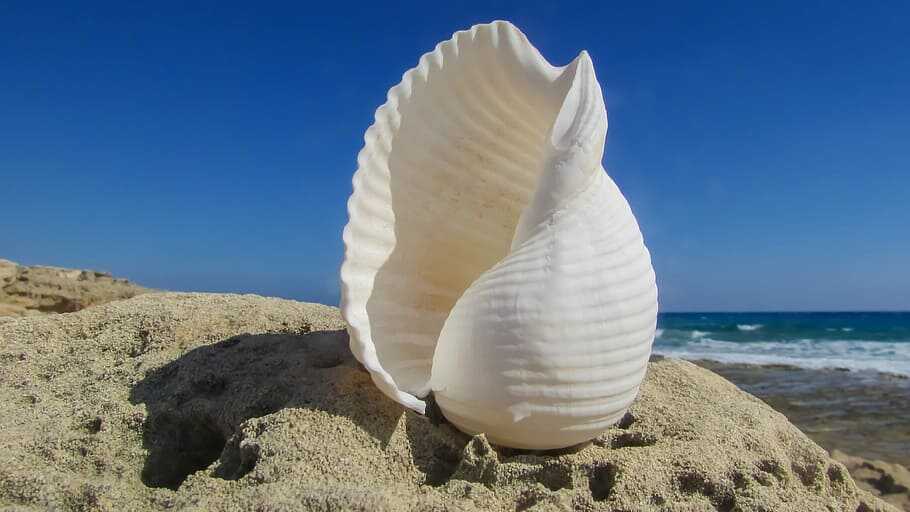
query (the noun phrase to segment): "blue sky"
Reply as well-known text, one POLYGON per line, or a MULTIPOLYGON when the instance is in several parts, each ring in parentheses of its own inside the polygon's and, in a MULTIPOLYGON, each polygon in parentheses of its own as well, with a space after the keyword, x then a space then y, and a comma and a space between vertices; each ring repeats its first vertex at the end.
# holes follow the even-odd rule
POLYGON ((553 64, 565 64, 582 49, 589 50, 604 90, 611 122, 604 164, 633 205, 653 257, 664 310, 799 310, 910 309, 910 30, 910 3, 757 2, 732 4, 687 2, 574 4, 565 2, 362 4, 331 2, 159 4, 142 7, 119 2, 57 5, 18 2, 0 11, 0 256, 24 263, 103 269, 153 287, 178 290, 237 291, 337 303, 346 197, 364 132, 387 91, 420 56, 459 29, 495 19, 513 20, 553 64))

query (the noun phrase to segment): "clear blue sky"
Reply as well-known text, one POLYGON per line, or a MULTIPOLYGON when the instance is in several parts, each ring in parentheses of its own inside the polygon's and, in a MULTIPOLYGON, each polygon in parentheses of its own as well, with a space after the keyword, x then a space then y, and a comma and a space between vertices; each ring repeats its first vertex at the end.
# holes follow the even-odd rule
POLYGON ((42 4, 19 1, 0 10, 0 256, 24 263, 103 269, 153 287, 178 290, 242 291, 335 303, 350 180, 364 132, 388 90, 427 51, 459 29, 495 19, 513 20, 552 63, 563 65, 584 48, 591 54, 604 89, 611 123, 604 164, 630 200, 652 253, 664 310, 756 310, 910 309, 910 4, 903 2, 817 2, 605 3, 596 7, 562 2, 469 3, 423 2, 382 8, 383 2, 293 2, 275 4, 259 1, 240 6, 223 2, 129 6, 126 2, 42 4))

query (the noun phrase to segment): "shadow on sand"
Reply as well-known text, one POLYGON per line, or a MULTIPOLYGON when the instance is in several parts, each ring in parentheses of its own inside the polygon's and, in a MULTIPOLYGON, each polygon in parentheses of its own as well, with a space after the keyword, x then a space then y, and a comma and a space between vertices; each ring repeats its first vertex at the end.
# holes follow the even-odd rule
POLYGON ((347 332, 339 330, 294 334, 241 335, 194 349, 152 372, 131 390, 130 401, 135 404, 145 403, 148 415, 143 430, 143 441, 148 453, 141 478, 147 486, 177 489, 190 474, 209 467, 217 460, 212 476, 236 480, 254 468, 259 454, 245 451, 240 442, 241 426, 245 421, 289 408, 316 409, 348 418, 386 447, 404 413, 415 465, 426 473, 426 483, 438 485, 446 481, 459 462, 459 448, 445 448, 446 443, 426 443, 427 429, 435 429, 428 419, 410 412, 383 396, 372 384, 368 374, 349 352, 347 332))

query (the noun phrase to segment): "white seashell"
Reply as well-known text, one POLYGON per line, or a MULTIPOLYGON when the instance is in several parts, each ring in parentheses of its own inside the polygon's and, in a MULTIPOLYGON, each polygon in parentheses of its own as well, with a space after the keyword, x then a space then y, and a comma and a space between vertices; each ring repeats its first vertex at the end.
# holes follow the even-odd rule
POLYGON ((383 393, 423 414, 425 397, 431 390, 445 417, 468 433, 484 432, 494 444, 530 449, 561 448, 590 440, 622 417, 635 398, 646 369, 656 326, 657 292, 651 260, 630 207, 601 165, 607 126, 606 110, 590 57, 585 51, 564 68, 550 65, 515 26, 501 20, 459 32, 427 54, 391 90, 366 133, 348 205, 350 220, 344 231, 345 259, 341 270, 343 314, 349 326, 351 348, 383 393))

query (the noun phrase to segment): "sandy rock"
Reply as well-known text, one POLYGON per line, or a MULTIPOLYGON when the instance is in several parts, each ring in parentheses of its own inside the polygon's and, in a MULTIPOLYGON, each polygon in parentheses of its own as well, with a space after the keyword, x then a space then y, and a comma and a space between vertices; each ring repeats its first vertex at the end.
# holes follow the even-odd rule
POLYGON ((717 375, 686 362, 666 359, 652 363, 639 399, 621 423, 590 444, 556 453, 528 453, 494 447, 482 436, 467 437, 431 416, 418 416, 381 395, 347 349, 347 337, 336 308, 254 296, 199 294, 150 294, 69 314, 16 319, 0 324, 0 504, 23 509, 136 510, 649 510, 862 511, 897 510, 857 487, 847 470, 775 411, 717 375))
POLYGON ((15 316, 31 316, 43 313, 62 313, 78 311, 90 306, 132 297, 150 291, 127 280, 113 277, 108 273, 43 266, 25 266, 0 258, 0 317, 15 316))
POLYGON ((868 460, 860 457, 852 456, 835 449, 831 454, 832 458, 845 465, 860 488, 864 489, 903 510, 910 512, 910 470, 899 464, 885 462, 877 460, 868 460))
POLYGON ((0 285, 4 285, 8 283, 13 280, 17 273, 17 269, 18 265, 12 261, 0 258, 0 285))

